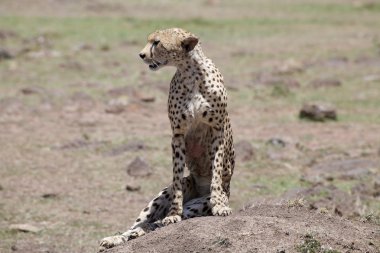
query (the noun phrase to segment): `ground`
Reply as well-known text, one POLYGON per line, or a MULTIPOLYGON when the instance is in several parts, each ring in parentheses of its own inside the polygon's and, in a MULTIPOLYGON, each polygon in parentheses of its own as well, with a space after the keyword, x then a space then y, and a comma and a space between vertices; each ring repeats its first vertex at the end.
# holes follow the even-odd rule
MULTIPOLYGON (((289 215, 277 214, 285 223, 298 213, 314 224, 324 224, 330 215, 337 227, 326 229, 333 231, 346 224, 354 224, 361 231, 379 226, 380 194, 380 112, 380 31, 380 5, 375 1, 318 0, 254 1, 205 1, 178 2, 175 6, 166 1, 70 1, 4 0, 0 5, 0 179, 0 252, 96 252, 100 239, 125 229, 132 224, 138 213, 155 194, 171 181, 170 127, 166 107, 168 88, 174 69, 168 68, 153 73, 139 60, 138 53, 145 43, 147 34, 157 29, 178 26, 186 29, 200 36, 205 54, 213 60, 224 76, 229 96, 229 105, 238 159, 232 182, 230 200, 236 214, 222 224, 233 229, 236 225, 227 223, 231 219, 249 219, 238 211, 250 203, 255 207, 276 203, 289 207, 289 215), (319 101, 335 105, 338 121, 314 122, 299 120, 298 115, 303 103, 319 101), (133 174, 128 165, 138 156, 150 166, 133 174), (39 229, 33 232, 19 232, 13 224, 29 224, 39 229), (160 17, 165 8, 165 19, 160 17)), ((327 239, 316 231, 289 230, 296 248, 311 234, 322 245, 329 245, 327 239)), ((187 221, 160 231, 166 233, 203 220, 209 222, 209 217, 187 221)), ((365 232, 360 233, 362 240, 373 243, 368 252, 378 252, 380 245, 365 232)), ((251 222, 256 225, 262 215, 253 209, 251 222)), ((260 227, 264 233, 273 221, 269 218, 260 227)), ((146 237, 146 243, 161 235, 156 232, 146 237)), ((221 234, 216 244, 229 244, 221 234)), ((141 239, 128 246, 145 242, 141 239)))
POLYGON ((143 238, 139 238, 116 248, 105 252, 110 253, 141 252, 181 252, 185 253, 192 252, 284 252, 308 252, 303 250, 309 249, 309 252, 377 252, 374 243, 379 238, 375 236, 378 227, 372 224, 354 222, 311 211, 306 208, 298 206, 276 205, 271 204, 249 207, 231 216, 225 218, 217 217, 205 217, 189 220, 155 231, 143 238))

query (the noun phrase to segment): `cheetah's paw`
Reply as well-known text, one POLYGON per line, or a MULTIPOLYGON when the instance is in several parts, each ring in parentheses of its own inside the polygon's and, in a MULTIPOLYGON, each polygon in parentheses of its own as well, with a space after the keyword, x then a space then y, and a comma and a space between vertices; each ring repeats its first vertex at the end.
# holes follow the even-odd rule
POLYGON ((216 205, 212 208, 212 214, 215 216, 227 216, 231 214, 232 213, 232 209, 230 207, 223 205, 218 204, 216 205))
POLYGON ((147 233, 140 227, 138 227, 133 229, 126 231, 128 232, 126 232, 121 235, 128 239, 129 240, 134 239, 141 236, 145 235, 147 233))
POLYGON ((170 224, 175 223, 181 221, 181 216, 177 215, 172 215, 174 216, 168 216, 162 220, 162 224, 166 226, 170 224))
POLYGON ((107 249, 114 247, 123 243, 127 241, 127 240, 128 239, 121 235, 115 235, 117 236, 113 236, 107 237, 102 239, 100 243, 99 252, 102 252, 106 250, 107 249))

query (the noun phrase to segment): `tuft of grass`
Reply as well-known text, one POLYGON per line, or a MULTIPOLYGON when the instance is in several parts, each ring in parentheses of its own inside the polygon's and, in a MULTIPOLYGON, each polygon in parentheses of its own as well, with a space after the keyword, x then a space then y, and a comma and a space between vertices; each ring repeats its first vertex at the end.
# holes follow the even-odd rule
POLYGON ((366 214, 363 218, 362 216, 362 221, 365 222, 369 222, 373 223, 377 225, 380 225, 380 215, 375 213, 368 213, 370 214, 366 214))
POLYGON ((288 207, 301 207, 305 206, 305 202, 304 198, 298 198, 300 199, 289 200, 287 204, 288 207))
POLYGON ((323 189, 318 192, 307 197, 308 200, 311 201, 319 201, 319 200, 327 198, 329 195, 329 194, 328 190, 324 189, 323 189))
POLYGON ((283 85, 279 84, 278 84, 274 86, 271 93, 271 96, 276 97, 286 97, 291 95, 292 94, 289 88, 283 85))
POLYGON ((216 245, 217 245, 221 247, 225 247, 226 248, 232 245, 232 244, 229 240, 228 238, 217 237, 213 243, 211 244, 216 245))
POLYGON ((320 242, 315 239, 314 238, 311 234, 306 234, 304 237, 304 243, 296 247, 297 251, 303 253, 319 253, 321 249, 321 245, 320 242))
POLYGON ((314 236, 310 234, 306 234, 304 237, 304 242, 300 245, 296 246, 296 250, 299 252, 304 253, 340 253, 339 251, 331 249, 323 249, 320 242, 313 237, 314 236))

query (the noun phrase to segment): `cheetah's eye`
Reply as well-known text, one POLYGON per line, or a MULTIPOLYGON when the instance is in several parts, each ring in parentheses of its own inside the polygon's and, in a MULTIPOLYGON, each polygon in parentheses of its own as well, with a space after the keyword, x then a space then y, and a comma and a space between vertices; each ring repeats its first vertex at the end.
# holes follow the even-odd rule
POLYGON ((153 42, 153 46, 157 46, 159 44, 160 40, 156 40, 153 42))

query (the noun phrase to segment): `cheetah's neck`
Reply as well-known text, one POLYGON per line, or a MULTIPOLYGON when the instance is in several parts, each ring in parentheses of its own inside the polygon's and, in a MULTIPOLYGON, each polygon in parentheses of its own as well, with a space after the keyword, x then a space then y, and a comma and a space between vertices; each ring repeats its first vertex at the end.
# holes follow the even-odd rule
POLYGON ((190 52, 189 53, 189 57, 183 60, 177 67, 179 72, 183 74, 190 73, 199 72, 195 70, 200 69, 203 65, 209 62, 211 62, 211 60, 205 56, 202 49, 200 45, 199 44, 190 52))

